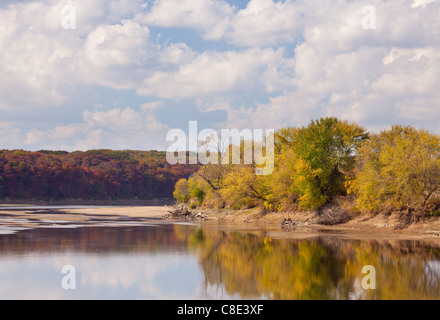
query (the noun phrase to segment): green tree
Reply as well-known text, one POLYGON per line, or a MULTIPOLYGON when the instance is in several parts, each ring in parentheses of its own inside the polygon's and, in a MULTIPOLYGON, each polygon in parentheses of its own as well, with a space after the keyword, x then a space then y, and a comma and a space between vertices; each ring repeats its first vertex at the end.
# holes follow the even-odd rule
POLYGON ((188 184, 190 197, 195 200, 197 205, 201 205, 204 201, 206 197, 206 195, 211 195, 213 191, 212 191, 211 187, 207 184, 207 182, 198 175, 194 175, 188 179, 188 184))
MULTIPOLYGON (((290 174, 289 188, 293 194, 297 195, 300 208, 307 209, 315 209, 327 202, 332 200, 335 196, 345 193, 345 176, 351 175, 355 162, 355 155, 361 144, 368 136, 364 128, 355 123, 351 123, 332 117, 312 121, 308 126, 299 129, 287 128, 277 131, 276 148, 281 156, 289 154, 289 156, 281 165, 288 165, 290 174), (289 160, 291 164, 287 164, 289 160)), ((277 185, 277 179, 272 184, 277 185)))

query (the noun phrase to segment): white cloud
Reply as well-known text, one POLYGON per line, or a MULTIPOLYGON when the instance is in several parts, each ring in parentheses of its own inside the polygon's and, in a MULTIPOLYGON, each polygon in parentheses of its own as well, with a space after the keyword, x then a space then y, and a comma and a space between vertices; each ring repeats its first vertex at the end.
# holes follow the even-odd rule
POLYGON ((178 66, 186 64, 191 62, 195 58, 196 54, 184 43, 172 43, 162 48, 162 49, 158 57, 159 63, 163 66, 178 66))
POLYGON ((422 7, 424 8, 429 4, 434 2, 438 0, 413 0, 412 4, 411 5, 412 8, 422 7))
POLYGON ((156 95, 162 98, 182 98, 206 96, 220 94, 240 94, 262 89, 269 92, 280 90, 289 85, 289 81, 286 77, 292 62, 284 57, 284 50, 262 49, 249 49, 244 51, 235 51, 219 52, 211 51, 202 53, 189 63, 181 65, 177 71, 171 72, 158 71, 144 81, 142 88, 138 90, 139 94, 148 95, 156 95))
POLYGON ((42 130, 32 129, 27 132, 26 136, 25 143, 29 145, 38 145, 40 149, 59 149, 59 146, 68 151, 93 149, 98 148, 121 149, 158 149, 166 143, 166 133, 169 129, 167 126, 160 123, 155 119, 153 112, 154 110, 153 105, 160 106, 160 102, 149 104, 145 104, 138 112, 129 107, 112 109, 105 111, 84 111, 82 122, 56 126, 52 129, 42 130))
POLYGON ((246 8, 237 12, 231 21, 231 25, 226 36, 231 42, 239 46, 260 46, 275 45, 281 43, 290 43, 294 42, 297 36, 301 34, 302 28, 304 22, 302 5, 289 0, 285 1, 274 2, 271 0, 251 0, 248 4, 246 8))
POLYGON ((6 122, 0 120, 0 141, 1 149, 16 149, 19 144, 20 146, 25 138, 22 130, 19 127, 20 124, 16 122, 6 122))
POLYGON ((160 107, 164 106, 164 102, 162 101, 158 101, 154 102, 146 103, 142 105, 141 104, 141 109, 144 110, 154 110, 159 108, 160 107))
POLYGON ((140 83, 157 69, 166 70, 191 60, 194 55, 191 49, 183 43, 176 43, 160 46, 151 42, 149 28, 129 19, 117 19, 115 9, 124 8, 119 15, 127 15, 135 9, 137 1, 74 1, 77 11, 77 30, 64 30, 61 26, 63 1, 59 0, 50 3, 36 2, 17 4, 0 11, 0 66, 1 64, 0 94, 3 98, 0 104, 0 110, 12 111, 20 105, 21 110, 54 108, 74 99, 78 93, 76 89, 82 86, 96 84, 118 89, 136 89, 140 83))
POLYGON ((78 66, 84 80, 119 89, 133 88, 142 78, 148 65, 148 61, 156 54, 156 48, 149 44, 149 29, 129 20, 122 20, 121 24, 111 25, 101 25, 89 33, 83 47, 79 52, 78 66))
POLYGON ((96 68, 105 68, 111 66, 128 66, 133 65, 141 66, 151 56, 151 52, 146 51, 149 37, 149 29, 129 20, 122 20, 121 24, 113 25, 103 25, 98 27, 88 34, 84 47, 84 54, 89 60, 92 66, 96 68))
POLYGON ((166 133, 169 129, 167 125, 162 124, 155 119, 154 114, 154 110, 143 108, 138 112, 129 107, 123 109, 114 109, 107 111, 88 111, 84 112, 84 122, 89 131, 98 128, 102 129, 101 136, 105 144, 114 149, 147 149, 145 148, 157 149, 165 144, 166 140, 166 133))
POLYGON ((272 45, 282 43, 292 43, 300 32, 304 21, 302 5, 290 0, 275 2, 271 0, 251 0, 245 9, 239 10, 225 1, 217 0, 157 0, 152 3, 149 13, 140 16, 139 20, 151 26, 191 28, 200 32, 205 40, 217 40, 226 39, 235 45, 247 47, 272 45))
POLYGON ((229 24, 234 12, 234 7, 223 1, 211 0, 155 0, 149 13, 142 18, 142 21, 150 25, 165 27, 176 27, 193 28, 201 32, 204 38, 210 40, 218 40, 223 36, 229 24))
POLYGON ((425 48, 408 49, 402 48, 393 48, 388 56, 384 60, 384 71, 380 77, 371 85, 376 92, 382 92, 385 94, 391 94, 402 97, 418 95, 428 95, 437 91, 434 89, 440 85, 440 81, 438 77, 440 70, 440 56, 437 49, 430 47, 425 48))
POLYGON ((32 3, 26 6, 22 6, 0 11, 0 28, 7 31, 0 34, 0 43, 1 47, 0 54, 1 75, 0 82, 0 94, 3 98, 0 105, 1 109, 13 110, 19 106, 27 105, 33 107, 47 107, 58 105, 66 101, 63 88, 70 83, 72 76, 65 77, 65 73, 73 53, 78 47, 76 42, 62 41, 60 35, 49 35, 44 32, 50 33, 49 27, 50 23, 46 21, 41 27, 34 11, 35 10, 46 12, 43 17, 50 16, 51 7, 36 3, 32 3))
POLYGON ((358 121, 370 128, 402 122, 437 130, 439 121, 440 95, 436 89, 440 86, 439 69, 439 34, 430 25, 438 26, 440 19, 431 2, 426 9, 420 7, 412 9, 409 1, 376 1, 378 30, 363 30, 360 25, 362 4, 356 1, 348 3, 342 1, 338 4, 327 2, 315 1, 304 4, 304 12, 310 20, 304 23, 304 42, 295 48, 293 89, 265 104, 258 105, 254 112, 249 112, 247 120, 257 125, 273 125, 304 124, 314 118, 331 115, 354 121, 358 121))
POLYGON ((94 112, 86 111, 83 113, 84 117, 84 121, 94 126, 103 126, 111 128, 117 128, 130 127, 134 125, 137 126, 141 120, 133 109, 128 107, 123 110, 121 109, 115 109, 108 111, 96 111, 94 112))

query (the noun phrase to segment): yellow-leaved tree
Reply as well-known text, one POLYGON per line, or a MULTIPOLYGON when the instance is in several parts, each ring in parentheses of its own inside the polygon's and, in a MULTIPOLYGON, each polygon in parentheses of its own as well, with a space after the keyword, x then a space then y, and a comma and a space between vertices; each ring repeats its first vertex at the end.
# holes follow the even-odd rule
POLYGON ((251 165, 233 165, 222 181, 222 185, 220 189, 220 193, 225 202, 226 205, 235 208, 247 208, 251 207, 262 206, 267 199, 268 190, 269 188, 267 182, 268 177, 263 175, 255 175, 255 167, 251 165))
POLYGON ((350 185, 352 190, 357 196, 358 209, 368 211, 380 209, 381 205, 391 205, 410 208, 415 208, 425 205, 440 189, 440 137, 427 131, 407 126, 401 126, 397 125, 372 136, 370 140, 363 145, 359 152, 356 177, 350 185))
POLYGON ((187 179, 182 178, 175 185, 175 189, 173 193, 174 198, 180 203, 186 203, 190 200, 190 196, 188 183, 187 179))

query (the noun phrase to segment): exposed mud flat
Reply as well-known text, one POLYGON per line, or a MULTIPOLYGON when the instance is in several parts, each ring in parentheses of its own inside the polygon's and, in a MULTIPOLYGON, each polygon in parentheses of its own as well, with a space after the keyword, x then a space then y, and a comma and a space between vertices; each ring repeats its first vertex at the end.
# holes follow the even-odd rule
POLYGON ((374 214, 352 215, 333 207, 324 209, 319 212, 315 211, 295 211, 267 213, 258 209, 240 210, 230 210, 194 209, 198 212, 201 212, 211 220, 233 223, 244 223, 265 226, 278 227, 281 229, 270 233, 278 237, 299 239, 313 237, 320 234, 334 235, 340 237, 352 239, 391 239, 399 240, 440 239, 440 218, 438 217, 412 215, 408 212, 391 212, 374 214))
POLYGON ((75 206, 57 207, 46 206, 39 207, 34 205, 28 206, 4 206, 0 207, 0 234, 8 234, 23 230, 35 228, 72 228, 94 226, 134 226, 159 223, 163 220, 164 215, 168 213, 169 207, 165 206, 149 207, 126 207, 122 206, 112 207, 79 207, 75 206))

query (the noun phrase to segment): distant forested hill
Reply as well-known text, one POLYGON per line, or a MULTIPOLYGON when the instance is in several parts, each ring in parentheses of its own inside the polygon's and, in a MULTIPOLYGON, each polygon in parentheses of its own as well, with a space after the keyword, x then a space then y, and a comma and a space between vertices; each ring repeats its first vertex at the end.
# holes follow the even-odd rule
POLYGON ((198 166, 182 165, 169 165, 166 160, 166 153, 155 151, 127 151, 95 150, 84 152, 42 151, 34 152, 18 150, 0 150, 0 199, 20 199, 53 200, 75 199, 90 200, 125 199, 141 199, 146 200, 172 197, 175 183, 180 179, 187 178, 197 170, 198 166))

